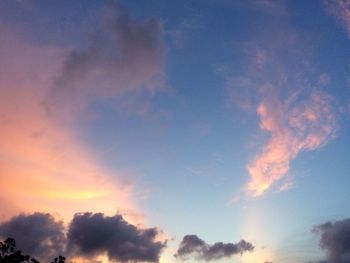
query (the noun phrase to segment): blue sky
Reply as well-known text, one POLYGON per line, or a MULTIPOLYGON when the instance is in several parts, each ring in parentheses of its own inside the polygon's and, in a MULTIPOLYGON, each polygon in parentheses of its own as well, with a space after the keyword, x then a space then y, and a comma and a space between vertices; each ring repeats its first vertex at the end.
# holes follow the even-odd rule
MULTIPOLYGON (((68 222, 76 212, 102 212, 109 215, 120 211, 130 222, 144 226, 154 226, 162 230, 162 238, 169 240, 160 257, 160 262, 178 262, 182 259, 173 257, 184 235, 195 234, 210 244, 220 241, 228 243, 243 239, 255 245, 255 251, 223 258, 217 262, 266 262, 291 263, 316 261, 325 258, 326 251, 319 248, 319 235, 311 231, 315 225, 349 217, 347 206, 350 200, 348 188, 350 182, 348 164, 350 101, 349 77, 350 23, 350 3, 346 0, 300 1, 255 0, 243 1, 220 0, 188 1, 8 1, 0 2, 1 62, 0 85, 3 95, 0 111, 2 118, 0 157, 3 168, 0 183, 9 186, 0 196, 5 204, 0 218, 4 221, 19 213, 50 212, 68 222), (16 184, 28 180, 30 191, 16 184), (6 173, 13 174, 11 181, 6 177, 6 173)), ((186 262, 197 262, 196 256, 186 262)))

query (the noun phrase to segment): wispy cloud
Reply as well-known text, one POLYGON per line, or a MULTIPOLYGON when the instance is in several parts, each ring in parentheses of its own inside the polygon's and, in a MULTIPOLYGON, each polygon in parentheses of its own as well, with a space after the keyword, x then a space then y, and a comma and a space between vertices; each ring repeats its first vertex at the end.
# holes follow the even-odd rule
POLYGON ((336 115, 332 97, 327 94, 324 87, 330 84, 329 76, 325 73, 319 74, 311 62, 308 46, 298 34, 288 24, 288 18, 284 16, 284 22, 279 24, 271 24, 267 30, 256 36, 248 43, 240 43, 246 58, 240 61, 241 74, 230 73, 230 65, 226 66, 224 74, 226 78, 228 91, 233 104, 247 111, 251 114, 255 113, 259 121, 259 127, 266 141, 263 145, 261 151, 246 166, 250 179, 245 189, 248 196, 260 196, 280 181, 284 184, 279 186, 279 191, 291 189, 293 181, 283 181, 288 174, 292 161, 303 151, 312 151, 320 148, 333 138, 337 129, 336 115))
POLYGON ((291 161, 303 150, 314 150, 324 145, 331 139, 334 132, 336 121, 331 105, 329 97, 323 93, 319 92, 314 92, 299 102, 296 97, 290 98, 284 102, 273 100, 265 100, 261 102, 257 109, 257 113, 260 119, 260 128, 270 134, 270 138, 259 155, 253 161, 248 164, 247 169, 251 177, 247 190, 250 195, 257 196, 261 195, 275 183, 287 174, 289 170, 291 161))
POLYGON ((350 37, 350 1, 348 0, 322 0, 323 3, 327 12, 331 15, 333 15, 338 21, 345 29, 349 37, 350 37))
POLYGON ((164 86, 164 53, 162 39, 162 25, 159 19, 151 18, 144 21, 135 21, 130 15, 127 9, 118 3, 111 1, 100 14, 99 28, 89 35, 87 48, 73 49, 65 59, 64 64, 57 77, 50 92, 50 99, 47 106, 50 111, 60 112, 56 107, 64 105, 69 109, 68 115, 71 115, 73 110, 79 110, 98 97, 111 98, 127 94, 144 92, 152 95, 164 86))

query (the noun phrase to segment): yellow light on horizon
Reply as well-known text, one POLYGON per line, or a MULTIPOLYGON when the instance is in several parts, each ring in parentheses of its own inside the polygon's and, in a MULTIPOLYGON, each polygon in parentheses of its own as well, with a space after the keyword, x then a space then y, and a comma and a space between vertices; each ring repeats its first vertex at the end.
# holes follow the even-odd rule
POLYGON ((79 192, 75 192, 57 193, 59 192, 49 194, 49 198, 67 199, 76 200, 85 200, 98 198, 107 196, 110 193, 105 191, 103 192, 85 191, 81 191, 79 192))

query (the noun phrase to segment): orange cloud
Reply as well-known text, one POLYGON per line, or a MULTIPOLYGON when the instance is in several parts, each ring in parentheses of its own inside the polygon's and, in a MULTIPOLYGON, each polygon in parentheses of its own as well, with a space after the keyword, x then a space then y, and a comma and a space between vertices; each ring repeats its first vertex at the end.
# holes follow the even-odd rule
MULTIPOLYGON (((272 100, 267 99, 260 103, 257 109, 257 113, 260 119, 260 125, 261 129, 270 133, 270 138, 259 155, 251 162, 247 165, 247 169, 250 175, 250 180, 246 188, 248 194, 255 197, 263 194, 288 173, 291 161, 296 158, 299 153, 304 150, 314 150, 321 147, 329 141, 334 134, 336 127, 336 120, 330 102, 330 98, 321 92, 315 92, 310 95, 308 99, 302 100, 296 97, 292 97, 284 103, 280 102, 278 99, 272 100)), ((287 190, 283 185, 281 189, 287 190)))

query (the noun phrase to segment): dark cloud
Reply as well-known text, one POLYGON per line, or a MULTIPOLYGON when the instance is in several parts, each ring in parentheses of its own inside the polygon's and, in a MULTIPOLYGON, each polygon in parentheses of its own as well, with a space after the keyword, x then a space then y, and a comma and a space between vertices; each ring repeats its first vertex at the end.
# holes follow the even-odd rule
POLYGON ((11 237, 15 239, 17 244, 17 248, 21 250, 25 254, 29 254, 34 257, 44 259, 51 259, 63 252, 64 248, 65 240, 63 223, 60 221, 56 221, 50 214, 44 213, 35 213, 30 215, 22 214, 14 217, 7 221, 0 224, 0 237, 4 239, 8 237, 11 237))
POLYGON ((121 215, 117 215, 110 217, 100 213, 86 213, 75 215, 69 227, 67 236, 68 240, 68 248, 71 253, 86 256, 94 256, 106 252, 110 260, 114 260, 120 262, 139 262, 158 262, 162 250, 165 246, 165 242, 160 242, 154 241, 158 233, 157 228, 141 229, 126 222, 121 215))
POLYGON ((71 257, 80 256, 93 261, 95 256, 106 253, 111 261, 124 262, 158 262, 162 249, 166 247, 166 242, 160 242, 155 240, 158 233, 157 228, 140 229, 124 220, 121 215, 116 215, 111 217, 105 216, 101 213, 90 213, 76 214, 70 223, 67 235, 64 234, 64 227, 62 221, 56 221, 51 214, 37 212, 30 215, 21 214, 7 221, 0 224, 0 238, 4 239, 10 237, 15 239, 19 250, 36 258, 44 260, 45 262, 61 254, 71 257))
POLYGON ((155 18, 150 18, 144 21, 136 21, 131 18, 127 9, 120 5, 119 3, 110 1, 106 8, 100 13, 100 21, 98 21, 95 32, 91 34, 86 48, 74 50, 70 53, 66 59, 61 73, 55 83, 52 94, 59 97, 70 97, 76 93, 87 95, 96 95, 106 96, 115 95, 121 92, 143 89, 152 92, 159 87, 160 83, 158 80, 162 79, 163 71, 163 58, 162 27, 161 22, 155 18))
POLYGON ((195 235, 186 235, 181 242, 179 248, 177 252, 174 256, 185 260, 189 256, 194 255, 198 259, 208 261, 214 260, 218 260, 225 257, 230 257, 230 256, 254 250, 254 246, 250 243, 242 240, 237 243, 226 243, 218 242, 212 245, 209 245, 204 241, 195 235))
POLYGON ((313 230, 315 233, 319 233, 321 237, 320 240, 320 247, 327 252, 327 257, 326 261, 321 261, 319 262, 336 263, 350 263, 350 218, 341 221, 329 222, 316 226, 313 230))

